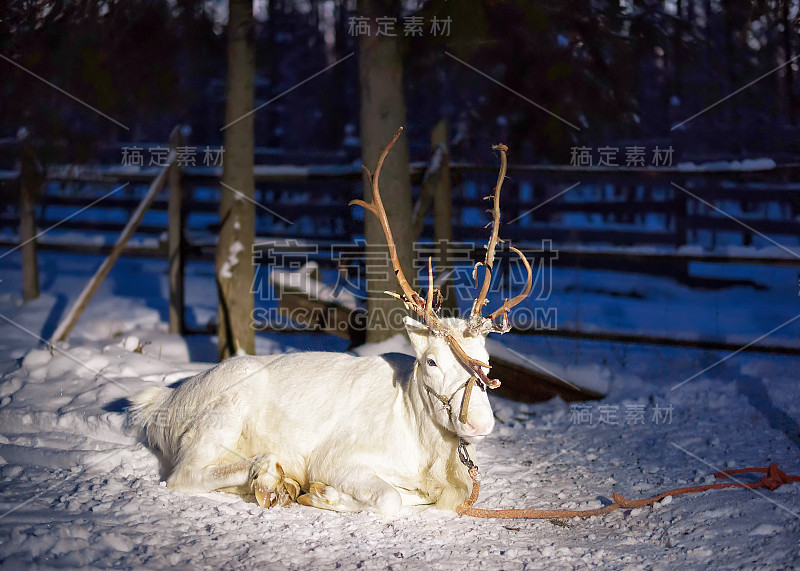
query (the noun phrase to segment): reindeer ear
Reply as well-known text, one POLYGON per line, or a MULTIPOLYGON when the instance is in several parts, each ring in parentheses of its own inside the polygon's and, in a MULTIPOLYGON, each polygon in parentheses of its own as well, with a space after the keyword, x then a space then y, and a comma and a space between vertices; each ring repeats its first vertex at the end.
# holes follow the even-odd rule
POLYGON ((420 356, 427 348, 430 331, 427 326, 409 317, 404 317, 403 320, 411 343, 417 356, 420 356))

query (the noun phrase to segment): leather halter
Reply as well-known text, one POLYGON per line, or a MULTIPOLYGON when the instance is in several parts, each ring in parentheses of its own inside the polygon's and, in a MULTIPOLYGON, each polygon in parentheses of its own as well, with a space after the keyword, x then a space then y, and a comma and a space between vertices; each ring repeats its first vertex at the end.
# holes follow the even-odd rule
MULTIPOLYGON (((465 389, 465 391, 459 413, 459 420, 462 424, 466 423, 469 404, 472 390, 477 383, 483 392, 487 390, 484 382, 476 376, 472 376, 461 385, 448 397, 437 393, 429 386, 423 383, 423 386, 428 393, 442 404, 449 415, 452 411, 452 401, 460 390, 465 389)), ((418 367, 419 363, 415 362, 415 374, 418 367)))

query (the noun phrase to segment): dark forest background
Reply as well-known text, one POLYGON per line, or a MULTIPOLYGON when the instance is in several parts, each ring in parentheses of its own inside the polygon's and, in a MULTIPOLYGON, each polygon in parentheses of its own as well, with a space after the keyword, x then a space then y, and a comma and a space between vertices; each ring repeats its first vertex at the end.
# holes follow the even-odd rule
MULTIPOLYGON (((428 158, 430 128, 443 117, 450 121, 454 158, 485 163, 491 158, 485 140, 504 141, 514 150, 514 162, 568 163, 572 145, 625 145, 632 142, 673 144, 677 159, 735 158, 767 155, 779 159, 798 150, 798 7, 798 1, 721 2, 714 0, 629 1, 569 0, 560 3, 520 0, 403 2, 403 16, 421 15, 425 23, 422 37, 403 37, 408 128, 412 161, 428 158), (444 53, 452 54, 575 125, 574 130, 444 53), (672 127, 778 66, 783 67, 678 129, 672 127), (449 35, 432 35, 429 30, 431 18, 450 19, 449 35)), ((227 3, 223 2, 82 0, 10 2, 0 12, 0 53, 131 128, 127 131, 69 99, 4 59, 0 60, 0 137, 11 137, 23 126, 46 144, 48 159, 63 161, 95 161, 123 142, 165 142, 175 123, 189 124, 194 144, 220 145, 224 112, 227 3)), ((266 102, 358 48, 358 38, 349 30, 358 8, 352 0, 268 0, 256 3, 256 105, 266 102)), ((358 158, 358 66, 355 56, 260 110, 255 117, 256 146, 303 152, 349 149, 358 158)), ((403 36, 402 19, 395 30, 403 36)))

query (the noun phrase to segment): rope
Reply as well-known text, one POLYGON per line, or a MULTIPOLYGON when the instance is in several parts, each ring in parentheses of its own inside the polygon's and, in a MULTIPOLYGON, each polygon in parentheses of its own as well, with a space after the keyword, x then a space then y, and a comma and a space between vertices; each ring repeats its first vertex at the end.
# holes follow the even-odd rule
POLYGON ((563 510, 511 509, 489 510, 472 507, 478 498, 482 477, 476 466, 468 469, 473 483, 471 496, 455 509, 458 514, 482 518, 510 518, 543 519, 581 517, 588 517, 610 513, 620 508, 633 508, 647 506, 659 501, 665 497, 696 493, 714 489, 733 488, 753 489, 764 488, 771 491, 784 484, 800 481, 800 476, 786 474, 773 462, 768 468, 747 468, 717 472, 712 475, 719 479, 728 478, 735 474, 748 473, 762 473, 766 475, 757 482, 751 483, 721 483, 679 488, 669 490, 650 498, 638 500, 629 500, 617 493, 612 494, 613 503, 603 508, 583 510, 563 510))

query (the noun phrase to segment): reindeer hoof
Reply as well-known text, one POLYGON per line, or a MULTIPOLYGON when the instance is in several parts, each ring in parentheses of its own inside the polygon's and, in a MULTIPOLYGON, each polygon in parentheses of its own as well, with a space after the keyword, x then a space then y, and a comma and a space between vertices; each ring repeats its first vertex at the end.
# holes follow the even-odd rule
POLYGON ((312 483, 309 488, 309 492, 298 497, 297 502, 304 506, 328 508, 330 504, 330 501, 326 499, 326 492, 333 489, 323 484, 317 483, 312 483))
POLYGON ((284 486, 292 502, 293 501, 297 501, 300 491, 300 487, 298 483, 290 478, 284 478, 284 486))
POLYGON ((261 474, 254 482, 253 488, 256 499, 259 505, 263 508, 271 508, 277 505, 285 506, 296 500, 300 491, 300 487, 298 483, 292 479, 287 477, 279 463, 274 463, 276 475, 268 472, 261 474))
POLYGON ((266 489, 258 485, 257 484, 254 488, 255 497, 260 507, 265 508, 270 508, 274 507, 277 503, 277 494, 266 489))

